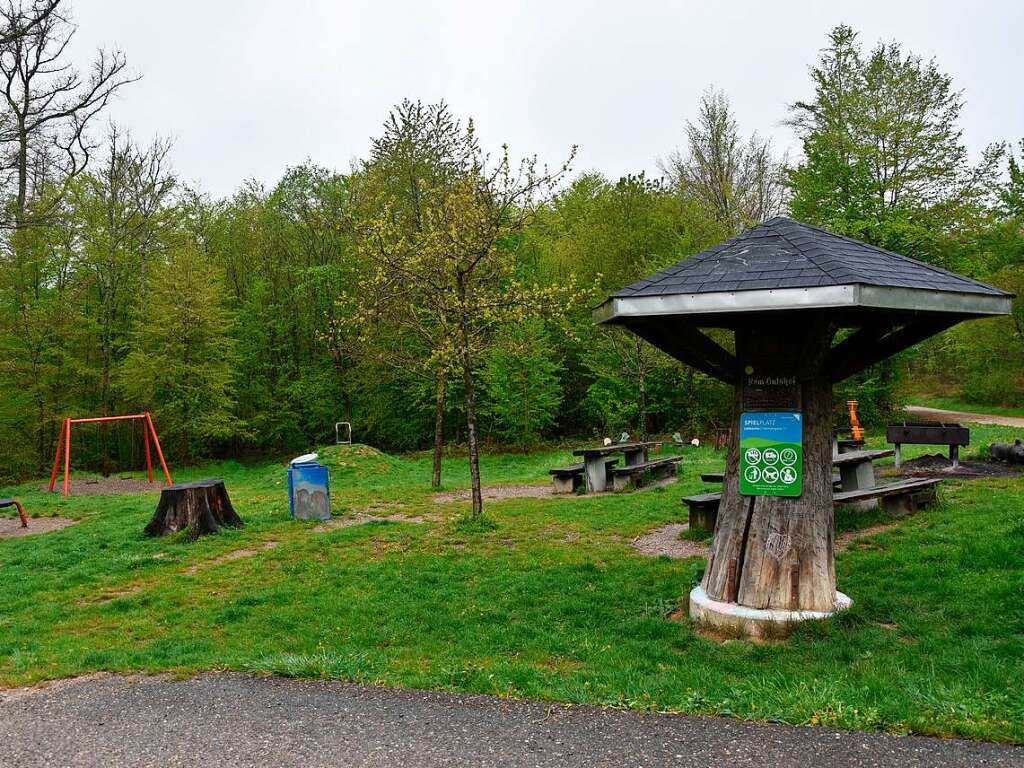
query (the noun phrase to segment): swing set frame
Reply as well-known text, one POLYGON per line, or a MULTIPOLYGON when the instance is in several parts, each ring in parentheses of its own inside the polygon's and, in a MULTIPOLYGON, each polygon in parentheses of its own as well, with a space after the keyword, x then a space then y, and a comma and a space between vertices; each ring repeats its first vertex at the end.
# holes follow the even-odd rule
POLYGON ((49 492, 54 492, 60 465, 63 458, 63 481, 62 496, 70 496, 70 488, 71 426, 77 424, 90 424, 126 421, 143 421, 143 436, 148 482, 152 484, 154 480, 151 447, 155 448, 167 485, 174 485, 165 460, 150 412, 138 414, 71 419, 65 417, 58 440, 57 448, 49 483, 49 492))

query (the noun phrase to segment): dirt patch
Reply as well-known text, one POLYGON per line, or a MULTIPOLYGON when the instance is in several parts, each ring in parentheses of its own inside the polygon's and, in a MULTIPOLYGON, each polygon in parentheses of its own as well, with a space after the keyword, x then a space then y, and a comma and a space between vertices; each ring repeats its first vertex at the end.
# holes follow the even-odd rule
MULTIPOLYGON (((667 525, 632 540, 632 546, 644 555, 655 557, 663 555, 675 559, 681 559, 693 557, 707 557, 710 547, 702 542, 681 539, 680 535, 689 528, 687 523, 676 523, 667 525)), ((865 538, 895 527, 899 522, 890 522, 856 530, 847 531, 839 535, 835 541, 835 553, 846 551, 857 539, 865 538)))
POLYGON ((709 548, 706 543, 681 539, 680 534, 689 528, 688 523, 677 523, 665 526, 642 536, 638 537, 632 541, 632 546, 645 555, 654 557, 663 555, 671 558, 678 559, 707 556, 709 548))
POLYGON ((900 474, 905 477, 933 477, 967 479, 979 479, 995 477, 1018 477, 1021 473, 1020 469, 1010 465, 994 461, 961 460, 955 470, 949 458, 941 454, 923 455, 902 463, 900 474))
POLYGON ((28 527, 22 528, 19 518, 0 518, 0 539, 16 538, 46 533, 58 530, 74 525, 80 521, 59 517, 29 518, 28 527))
POLYGON ((99 605, 105 604, 121 598, 128 597, 139 592, 144 588, 144 584, 133 584, 128 586, 106 589, 95 592, 86 597, 76 601, 76 604, 80 606, 99 605))
POLYGON ((278 546, 278 542, 273 540, 269 540, 254 548, 243 548, 229 552, 207 561, 202 562, 183 571, 184 575, 194 575, 204 568, 236 560, 254 556, 260 553, 274 548, 278 546))
MULTIPOLYGON (((483 499, 494 500, 499 500, 517 498, 547 498, 557 496, 553 492, 552 486, 526 485, 496 485, 482 488, 483 499)), ((432 498, 435 503, 446 503, 456 501, 466 501, 471 500, 471 493, 469 489, 434 494, 432 498)), ((573 498, 576 494, 557 494, 561 498, 573 498)))
MULTIPOLYGON (((109 478, 86 478, 76 479, 73 475, 69 488, 70 496, 103 496, 134 495, 146 493, 159 493, 165 485, 161 482, 148 483, 145 479, 108 477, 109 478)), ((62 492, 62 485, 59 478, 54 492, 58 493, 62 492)), ((49 482, 40 485, 40 490, 48 492, 49 482)))
POLYGON ((418 524, 426 522, 425 518, 417 516, 406 516, 399 514, 393 514, 385 516, 357 513, 351 516, 333 518, 314 527, 313 531, 318 533, 327 532, 374 522, 401 522, 418 524))

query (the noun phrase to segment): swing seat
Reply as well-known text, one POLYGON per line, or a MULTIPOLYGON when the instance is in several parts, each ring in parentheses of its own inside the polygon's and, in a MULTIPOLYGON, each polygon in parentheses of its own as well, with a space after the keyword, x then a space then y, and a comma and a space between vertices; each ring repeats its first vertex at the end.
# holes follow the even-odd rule
POLYGON ((20 502, 13 498, 8 498, 4 499, 0 499, 0 509, 11 507, 17 507, 18 512, 21 523, 21 527, 26 528, 28 527, 28 520, 24 508, 20 502))

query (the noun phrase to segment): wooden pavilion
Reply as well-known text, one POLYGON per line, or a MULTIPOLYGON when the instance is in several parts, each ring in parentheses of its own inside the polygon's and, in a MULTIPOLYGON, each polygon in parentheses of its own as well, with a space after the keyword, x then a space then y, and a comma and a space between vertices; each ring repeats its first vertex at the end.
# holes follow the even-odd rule
POLYGON ((787 218, 777 217, 618 291, 593 311, 596 323, 619 324, 689 366, 735 386, 736 410, 717 525, 703 582, 691 592, 691 616, 722 616, 722 622, 758 634, 757 624, 825 616, 850 602, 836 590, 833 547, 832 459, 832 385, 963 320, 1009 314, 1012 295, 970 278, 787 218), (781 467, 791 487, 764 485, 765 474, 777 479, 778 470, 740 468, 756 451, 740 452, 741 414, 748 415, 743 427, 789 419, 798 425, 793 467, 781 467), (761 484, 751 490, 754 475, 761 484))

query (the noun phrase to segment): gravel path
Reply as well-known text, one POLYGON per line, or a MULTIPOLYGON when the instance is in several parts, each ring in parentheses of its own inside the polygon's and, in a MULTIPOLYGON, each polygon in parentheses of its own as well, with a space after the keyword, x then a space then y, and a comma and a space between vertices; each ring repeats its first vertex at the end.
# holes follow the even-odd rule
POLYGON ((946 410, 913 405, 908 405, 903 408, 908 414, 925 420, 936 421, 961 422, 967 422, 979 424, 1018 427, 1024 427, 1024 418, 968 412, 946 410))
POLYGON ((459 695, 211 673, 181 682, 165 678, 91 676, 42 688, 0 692, 0 766, 100 766, 107 768, 123 766, 304 766, 395 766, 406 768, 444 766, 673 767, 745 766, 862 768, 883 766, 964 768, 1024 766, 1024 749, 972 742, 837 732, 820 728, 756 724, 723 719, 646 714, 459 695))
POLYGON ((46 533, 68 527, 77 523, 77 520, 59 517, 52 517, 28 518, 28 528, 22 528, 20 519, 16 517, 2 517, 0 521, 0 539, 16 538, 46 533))

